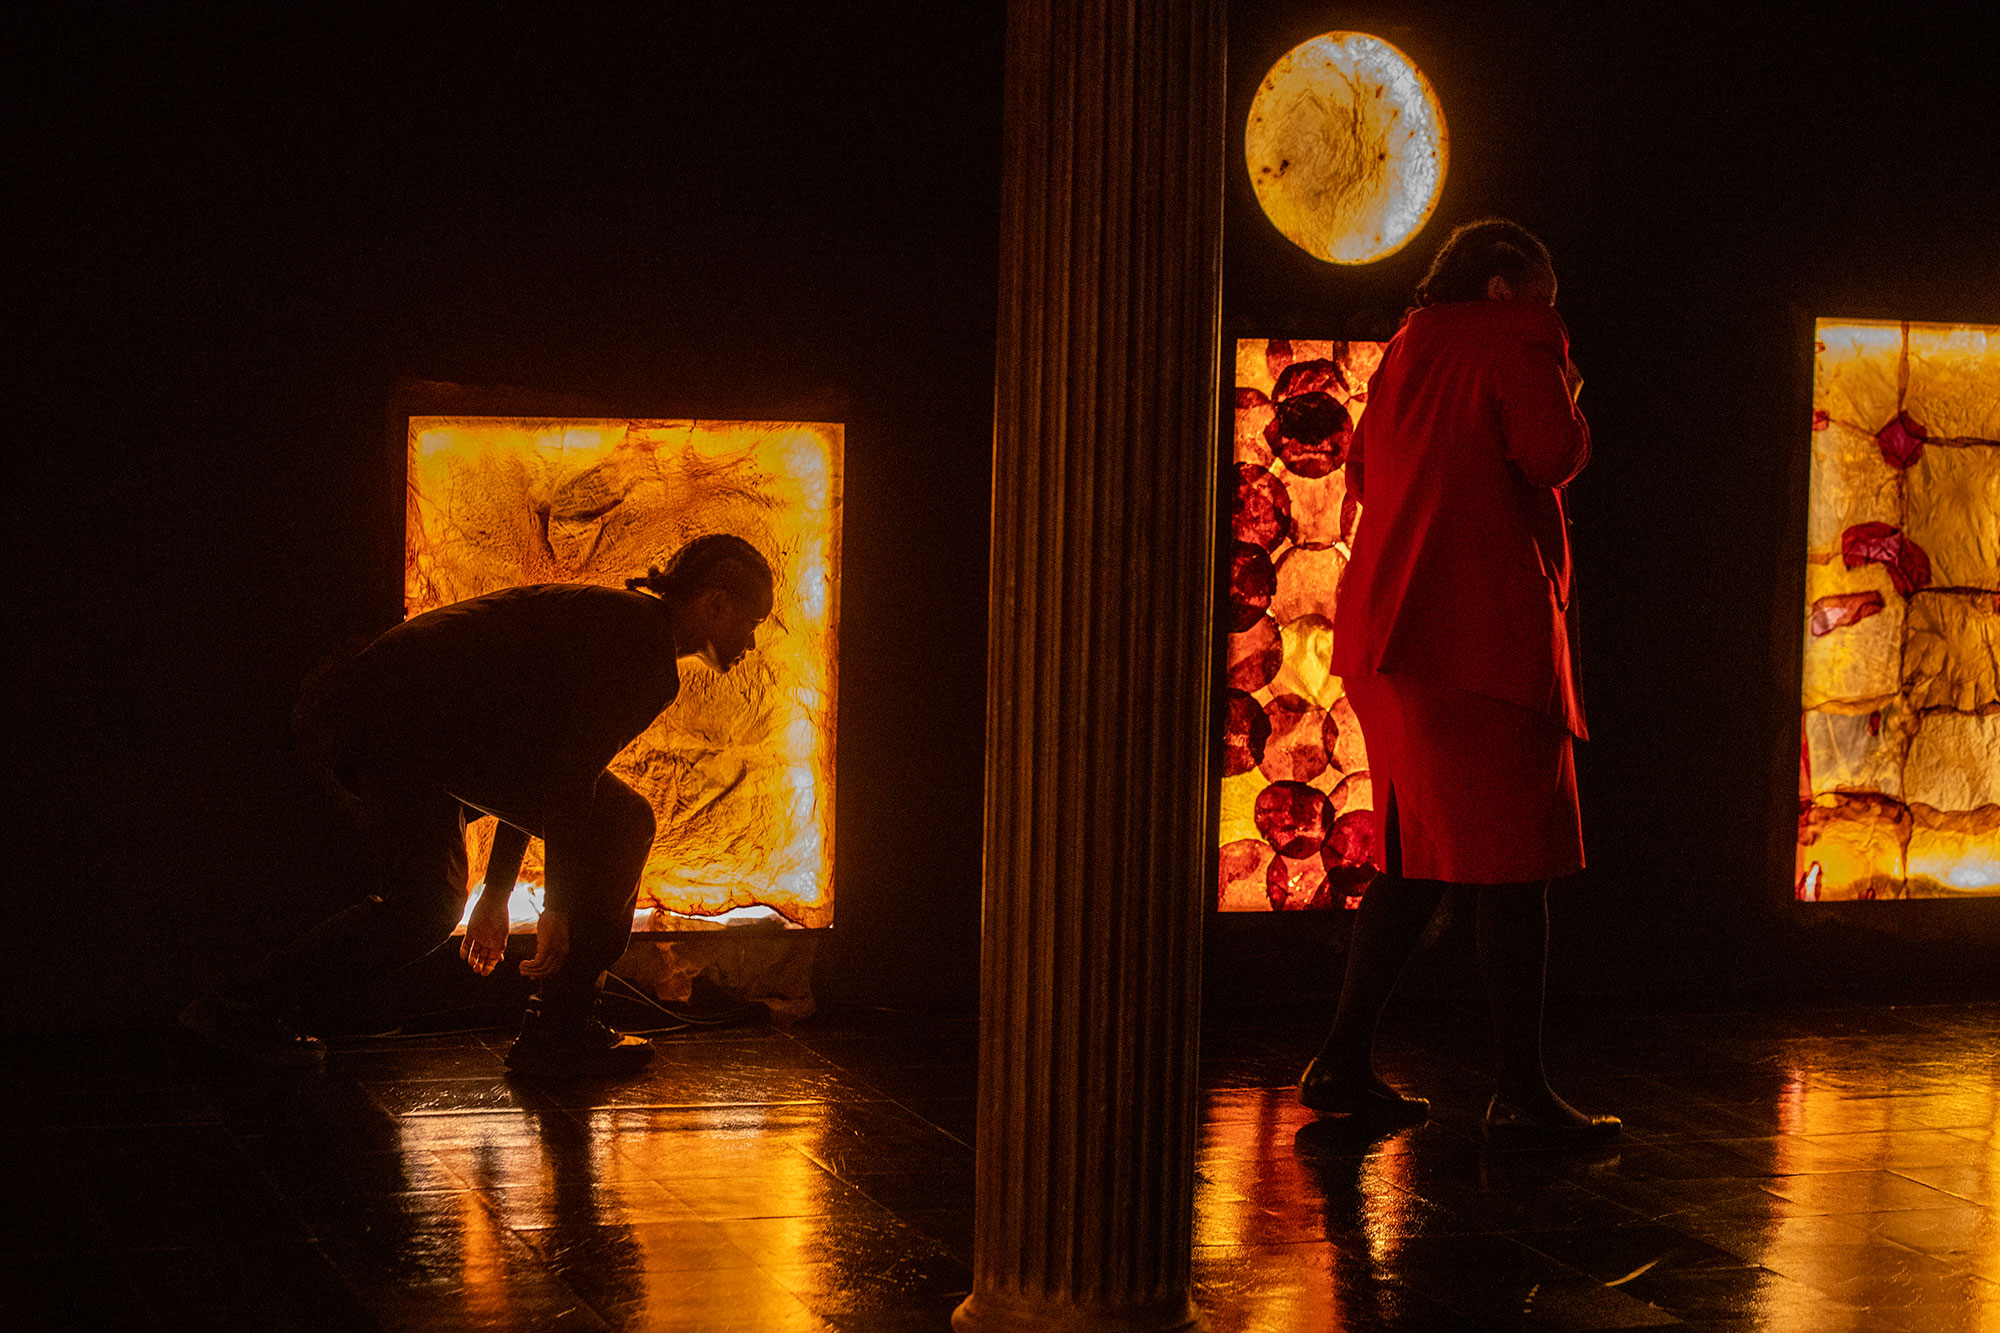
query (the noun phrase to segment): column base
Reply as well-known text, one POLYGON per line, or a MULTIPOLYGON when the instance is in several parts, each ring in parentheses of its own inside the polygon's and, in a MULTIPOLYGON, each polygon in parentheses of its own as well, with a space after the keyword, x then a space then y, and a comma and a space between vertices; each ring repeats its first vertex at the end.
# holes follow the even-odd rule
POLYGON ((1027 1300, 974 1292, 956 1309, 951 1320, 954 1333, 1203 1333, 1208 1327, 1192 1301, 1184 1297, 1170 1301, 1110 1306, 1088 1306, 1057 1300, 1027 1300))

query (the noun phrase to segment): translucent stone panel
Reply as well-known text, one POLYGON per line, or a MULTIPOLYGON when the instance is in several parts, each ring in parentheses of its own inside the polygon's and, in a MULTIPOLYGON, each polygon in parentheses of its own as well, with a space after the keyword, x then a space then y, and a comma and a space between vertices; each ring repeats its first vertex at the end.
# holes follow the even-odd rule
POLYGON ((1924 895, 2000 893, 2000 809, 1989 807, 1969 814, 1917 811, 1908 841, 1907 874, 1915 886, 1913 892, 1924 895))
POLYGON ((1941 444, 1933 439, 1907 474, 1907 531, 1911 540, 1927 554, 1934 586, 1946 588, 2000 589, 2000 445, 1970 444, 1941 444))
POLYGON ((1801 800, 1797 895, 1808 900, 2000 894, 2000 346, 1991 327, 1821 321, 1817 330, 1806 585, 1801 800))
POLYGON ((1842 535, 1855 525, 1868 522, 1897 523, 1901 518, 1902 490, 1900 473, 1884 466, 1875 436, 1845 423, 1828 422, 1827 428, 1814 432, 1812 444, 1812 472, 1814 483, 1808 519, 1808 552, 1819 557, 1838 556, 1842 535))
POLYGON ((1910 706, 1920 709, 1950 709, 1965 713, 1981 713, 2000 705, 2000 598, 1984 593, 1959 593, 1930 590, 1911 599, 1903 653, 1904 693, 1910 706))
POLYGON ((2000 712, 1981 715, 1942 709, 1925 714, 1910 743, 1903 790, 1906 800, 1948 812, 1966 812, 2000 805, 2000 712))
MULTIPOLYGON (((712 918, 734 913, 773 915, 802 928, 828 925, 831 919, 832 789, 842 428, 829 424, 417 417, 409 425, 404 596, 411 615, 508 586, 549 581, 619 586, 705 532, 735 532, 763 551, 777 574, 774 613, 758 634, 757 650, 726 676, 687 667, 679 700, 613 761, 612 769, 652 802, 659 830, 640 885, 640 910, 712 918)), ((540 889, 543 871, 537 842, 522 869, 522 895, 540 889)), ((471 830, 475 876, 490 845, 490 820, 471 830)))
POLYGON ((1893 700, 1886 710, 1850 713, 1816 710, 1806 713, 1806 750, 1811 794, 1871 792, 1901 799, 1905 760, 1914 720, 1900 700, 1893 700))
POLYGON ((1881 565, 1867 564, 1849 570, 1837 556, 1828 563, 1810 563, 1807 570, 1808 633, 1805 639, 1804 707, 1868 712, 1896 696, 1900 689, 1905 606, 1881 565))
POLYGON ((1443 113, 1427 79, 1402 51, 1379 38, 1357 32, 1335 32, 1316 37, 1291 50, 1269 70, 1253 101, 1245 132, 1246 163, 1259 204, 1279 232, 1317 258, 1340 264, 1368 263, 1396 252, 1421 228, 1437 204, 1448 162, 1448 139, 1443 113))
POLYGON ((1237 344, 1231 467, 1224 473, 1231 532, 1223 774, 1220 795, 1218 902, 1224 912, 1353 906, 1372 872, 1362 864, 1374 816, 1365 744, 1342 683, 1329 669, 1335 601, 1359 506, 1346 492, 1344 463, 1368 384, 1383 351, 1383 344, 1244 339, 1237 344))
POLYGON ((1911 831, 1911 812, 1902 803, 1884 798, 1841 795, 1813 800, 1805 809, 1800 822, 1801 872, 1798 895, 1810 901, 1901 896, 1905 892, 1907 846, 1911 831))
POLYGON ((1999 329, 1975 326, 1911 325, 1909 333, 1910 384, 1904 400, 1911 414, 1924 422, 1934 437, 2000 441, 2000 393, 1995 393, 1993 365, 2000 352, 1999 329))

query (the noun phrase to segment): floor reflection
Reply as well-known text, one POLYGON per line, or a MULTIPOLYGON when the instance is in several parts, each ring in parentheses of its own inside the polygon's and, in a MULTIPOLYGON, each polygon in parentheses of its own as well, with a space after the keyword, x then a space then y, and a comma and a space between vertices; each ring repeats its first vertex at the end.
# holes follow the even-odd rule
MULTIPOLYGON (((14 1090, 0 1134, 11 1208, 0 1212, 0 1326, 236 1328, 866 1330, 938 1330, 969 1285, 974 1027, 970 1021, 854 1013, 781 1032, 715 1032, 666 1038, 654 1070, 634 1084, 553 1088, 510 1082, 500 1064, 504 1033, 344 1044, 323 1079, 297 1082, 242 1076, 196 1060, 157 1034, 5 1052, 14 1090)), ((1217 1333, 1503 1329, 2000 1330, 2000 1071, 1994 1039, 2000 1005, 1956 1005, 1558 1020, 1557 1070, 1579 1100, 1625 1116, 1625 1141, 1591 1155, 1489 1152, 1477 1134, 1485 1084, 1477 1022, 1451 1009, 1403 1016, 1384 1051, 1393 1080, 1433 1098, 1430 1123, 1382 1136, 1309 1116, 1288 1085, 1319 1036, 1317 1013, 1263 1015, 1206 1031, 1194 1240, 1198 1294, 1217 1333)))
POLYGON ((1431 1096, 1439 1110, 1428 1125, 1381 1135, 1335 1120, 1313 1121, 1280 1089, 1212 1089, 1207 1095, 1197 1242, 1203 1294, 1220 1327, 1248 1330, 1536 1327, 1565 1329, 1688 1326, 1765 1330, 2000 1329, 2000 1048, 1992 1034, 1996 1005, 1601 1021, 1560 1053, 1579 1098, 1626 1115, 1626 1140, 1591 1154, 1488 1151, 1478 1140, 1478 1051, 1443 1026, 1403 1033, 1394 1081, 1431 1096))

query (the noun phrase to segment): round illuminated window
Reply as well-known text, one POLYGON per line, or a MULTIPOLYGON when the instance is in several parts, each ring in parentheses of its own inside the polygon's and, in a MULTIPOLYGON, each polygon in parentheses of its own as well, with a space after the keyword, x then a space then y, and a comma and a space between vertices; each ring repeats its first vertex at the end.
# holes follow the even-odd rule
POLYGON ((1318 258, 1341 264, 1361 264, 1384 258, 1404 246, 1429 219, 1441 191, 1448 159, 1448 136, 1441 108, 1427 78, 1403 52, 1384 40, 1362 33, 1335 31, 1296 46, 1270 69, 1253 101, 1245 136, 1247 167, 1260 204, 1272 223, 1289 239, 1318 258))

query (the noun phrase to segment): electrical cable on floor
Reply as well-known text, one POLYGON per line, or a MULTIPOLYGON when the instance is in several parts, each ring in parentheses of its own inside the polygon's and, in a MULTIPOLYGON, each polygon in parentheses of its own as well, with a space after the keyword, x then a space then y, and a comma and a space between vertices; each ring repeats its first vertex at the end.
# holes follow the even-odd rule
POLYGON ((977 1014, 946 1012, 941 1013, 936 1010, 891 1005, 873 1004, 864 1006, 868 1011, 905 1017, 918 1018, 933 1022, 945 1024, 955 1023, 969 1025, 977 1025, 977 1014))
MULTIPOLYGON (((639 1005, 671 1020, 668 1024, 654 1027, 616 1027, 626 1035, 643 1036, 665 1035, 693 1028, 718 1028, 740 1023, 758 1006, 745 1005, 739 1010, 713 1015, 679 1011, 659 1001, 625 979, 609 974, 607 980, 617 984, 630 995, 615 995, 607 985, 604 999, 639 1005)), ((516 1025, 510 1023, 425 1027, 414 1031, 406 1023, 394 1028, 373 1032, 343 1033, 327 1038, 329 1045, 340 1048, 349 1043, 366 1042, 417 1042, 434 1038, 516 1031, 516 1025)), ((464 1011, 434 1011, 412 1016, 410 1023, 452 1016, 464 1011)))
POLYGON ((672 1020, 671 1026, 643 1029, 620 1029, 629 1035, 640 1036, 662 1035, 683 1030, 694 1024, 670 1010, 655 997, 642 990, 628 980, 613 973, 606 973, 605 998, 611 998, 610 983, 615 983, 630 993, 630 998, 672 1020))
MULTIPOLYGON (((665 1035, 693 1028, 718 1028, 741 1024, 760 1011, 767 1012, 762 1005, 746 1002, 725 1011, 712 1013, 674 1008, 616 973, 607 973, 602 998, 641 1006, 671 1021, 667 1025, 644 1028, 618 1028, 628 1035, 645 1036, 665 1035), (612 991, 614 983, 624 994, 612 991)), ((465 1010, 438 1010, 414 1015, 396 1027, 376 1032, 344 1033, 326 1039, 336 1049, 350 1042, 414 1042, 437 1038, 516 1030, 514 1023, 475 1023, 411 1029, 411 1024, 431 1019, 470 1017, 465 1010)))
MULTIPOLYGON (((515 1030, 515 1025, 502 1023, 428 1028, 412 1031, 405 1025, 377 1032, 343 1033, 325 1038, 329 1046, 339 1048, 344 1043, 368 1041, 418 1041, 439 1037, 473 1035, 483 1033, 515 1030)), ((464 1011, 435 1011, 412 1016, 411 1022, 418 1022, 428 1018, 458 1015, 464 1011)))
MULTIPOLYGON (((690 1027, 717 1028, 733 1026, 768 1017, 769 1009, 760 1003, 745 1001, 723 1010, 709 1011, 693 1008, 685 1008, 660 1000, 615 973, 607 973, 607 981, 616 983, 629 992, 634 1000, 674 1020, 677 1027, 651 1030, 655 1032, 672 1032, 690 1027)), ((651 1035, 647 1032, 633 1031, 633 1035, 651 1035)))

